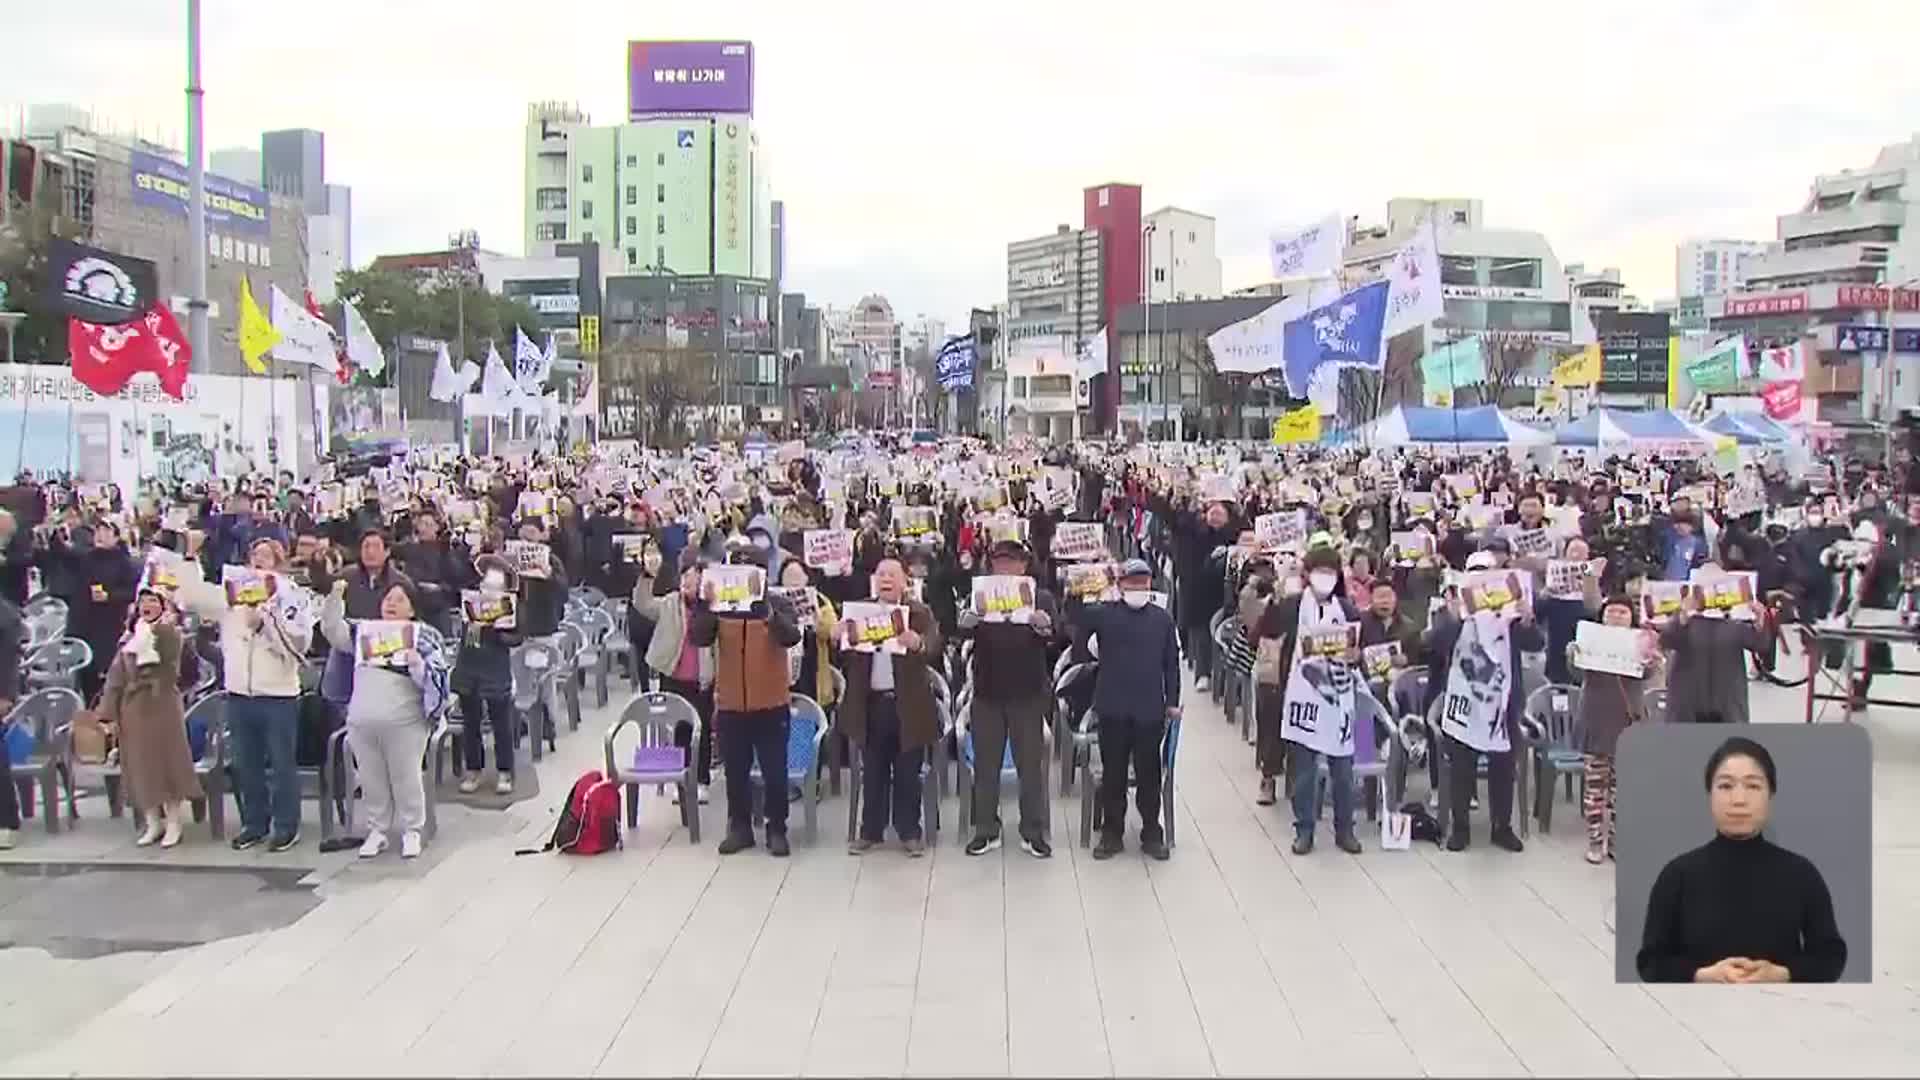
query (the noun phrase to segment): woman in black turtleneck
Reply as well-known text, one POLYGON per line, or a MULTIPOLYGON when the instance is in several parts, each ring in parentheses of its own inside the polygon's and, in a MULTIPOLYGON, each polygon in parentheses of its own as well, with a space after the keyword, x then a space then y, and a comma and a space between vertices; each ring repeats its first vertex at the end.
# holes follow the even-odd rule
POLYGON ((1776 767, 1767 749, 1751 739, 1736 736, 1723 742, 1708 761, 1705 778, 1717 835, 1706 844, 1671 859, 1658 876, 1649 897, 1637 969, 1646 982, 1754 983, 1835 982, 1846 966, 1847 947, 1837 928, 1830 893, 1818 869, 1805 857, 1772 844, 1762 834, 1777 785, 1776 767))

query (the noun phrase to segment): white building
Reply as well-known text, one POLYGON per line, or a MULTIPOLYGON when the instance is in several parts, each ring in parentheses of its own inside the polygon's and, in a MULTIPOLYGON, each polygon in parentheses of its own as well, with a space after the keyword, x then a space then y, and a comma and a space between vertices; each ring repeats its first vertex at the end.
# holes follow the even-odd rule
POLYGON ((1920 231, 1909 226, 1920 225, 1920 187, 1910 184, 1920 169, 1920 134, 1882 149, 1868 168, 1818 176, 1799 210, 1777 218, 1777 243, 1750 264, 1745 285, 1755 291, 1827 283, 1874 283, 1889 275, 1900 281, 1920 272, 1920 231))
POLYGON ((1006 358, 1006 382, 1002 397, 1005 412, 1004 429, 1006 436, 1026 435, 1063 444, 1081 437, 1081 411, 1088 403, 1076 396, 1074 355, 1071 339, 1061 335, 1051 339, 1031 337, 1013 345, 1006 358))
POLYGON ((1769 250, 1767 242, 1727 239, 1693 239, 1676 246, 1675 297, 1692 297, 1718 295, 1739 290, 1744 286, 1753 267, 1769 250))
POLYGON ((210 173, 257 187, 263 184, 263 158, 259 148, 234 147, 214 150, 209 153, 207 160, 207 169, 210 173))
POLYGON ((1166 207, 1144 216, 1147 233, 1146 262, 1149 279, 1146 293, 1151 303, 1218 298, 1223 295, 1221 262, 1216 251, 1215 220, 1210 216, 1174 207, 1166 207))
POLYGON ((337 277, 341 272, 353 268, 351 246, 352 208, 351 189, 348 185, 326 184, 325 191, 327 210, 326 214, 310 215, 308 221, 308 270, 314 296, 321 303, 329 302, 335 297, 337 277))
POLYGON ((917 349, 925 349, 929 354, 936 353, 947 339, 946 325, 942 319, 920 314, 902 328, 902 350, 910 354, 917 349))
POLYGON ((892 370, 900 367, 901 351, 901 329, 889 302, 881 295, 873 294, 862 298, 847 315, 847 341, 858 348, 872 366, 870 370, 892 370))
POLYGON ((1565 270, 1568 281, 1572 339, 1575 344, 1589 344, 1598 340, 1593 317, 1598 312, 1643 311, 1647 307, 1634 295, 1626 291, 1621 271, 1613 267, 1590 271, 1583 263, 1567 264, 1565 270))
POLYGON ((1002 324, 1010 349, 1034 339, 1055 343, 1064 335, 1074 339, 1090 337, 1101 328, 1103 265, 1099 230, 1057 226, 1055 233, 1007 244, 1007 319, 1002 324))

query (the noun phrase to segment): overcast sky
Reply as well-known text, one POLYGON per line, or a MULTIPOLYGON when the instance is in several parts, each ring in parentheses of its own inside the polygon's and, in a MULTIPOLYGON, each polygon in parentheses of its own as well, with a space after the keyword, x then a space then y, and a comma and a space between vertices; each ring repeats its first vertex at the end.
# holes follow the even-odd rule
MULTIPOLYGON (((611 0, 331 0, 323 4, 206 0, 204 73, 209 149, 256 144, 262 129, 309 126, 326 132, 328 179, 354 187, 354 256, 438 247, 453 229, 476 227, 485 247, 518 252, 521 239, 522 137, 529 100, 575 100, 602 124, 623 117, 628 38, 748 38, 756 44, 756 121, 789 222, 789 288, 843 306, 872 291, 887 295, 903 319, 922 312, 959 323, 969 307, 1003 300, 1005 243, 1080 222, 1082 187, 1111 180, 1142 183, 1147 210, 1171 204, 1216 216, 1226 288, 1262 281, 1268 231, 1337 212, 1379 222, 1391 195, 1481 197, 1490 226, 1540 229, 1562 261, 1621 267, 1630 288, 1647 300, 1673 293, 1673 246, 1689 236, 1774 237, 1774 215, 1796 209, 1815 173, 1867 165, 1878 148, 1920 130, 1920 67, 1908 55, 1920 32, 1917 0, 1814 4, 1798 0, 1676 0, 1298 3, 1286 0, 1138 5, 1074 0, 978 0, 962 5, 834 0, 681 4, 611 0)), ((93 0, 85 5, 7 0, 0 100, 9 128, 26 103, 74 102, 119 126, 184 145, 185 0, 93 0)))

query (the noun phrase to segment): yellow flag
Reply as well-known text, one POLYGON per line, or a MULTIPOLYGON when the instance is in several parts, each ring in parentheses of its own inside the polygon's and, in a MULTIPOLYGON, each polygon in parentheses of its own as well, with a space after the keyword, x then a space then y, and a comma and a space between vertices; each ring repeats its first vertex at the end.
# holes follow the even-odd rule
POLYGON ((1286 413, 1272 422, 1272 443, 1283 445, 1316 442, 1320 439, 1320 415, 1318 407, 1312 404, 1286 413))
POLYGON ((1447 408, 1452 407, 1452 391, 1444 389, 1430 389, 1426 395, 1426 403, 1428 407, 1447 408))
POLYGON ((243 357, 249 370, 256 374, 267 374, 267 367, 260 357, 282 340, 282 336, 274 327, 253 298, 247 278, 243 275, 240 292, 240 313, 238 337, 243 357))
POLYGON ((1583 387, 1595 385, 1601 378, 1601 358, 1598 344, 1590 344, 1580 352, 1564 358, 1556 364, 1551 376, 1551 382, 1556 387, 1583 387))

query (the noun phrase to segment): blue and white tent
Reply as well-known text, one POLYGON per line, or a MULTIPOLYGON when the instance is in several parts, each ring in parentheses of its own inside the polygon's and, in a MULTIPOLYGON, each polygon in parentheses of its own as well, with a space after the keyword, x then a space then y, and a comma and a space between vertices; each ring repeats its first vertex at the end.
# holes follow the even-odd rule
POLYGON ((1354 436, 1357 442, 1377 447, 1416 445, 1505 445, 1530 446, 1548 444, 1553 439, 1549 433, 1514 420, 1492 406, 1456 409, 1446 408, 1396 406, 1393 410, 1359 429, 1354 436))
POLYGON ((1702 426, 1706 429, 1721 435, 1732 436, 1743 446, 1771 445, 1796 442, 1794 434, 1771 419, 1760 413, 1733 413, 1721 412, 1708 419, 1702 426))
POLYGON ((1586 447, 1610 451, 1711 452, 1721 435, 1701 428, 1670 410, 1628 411, 1602 407, 1594 409, 1578 420, 1561 427, 1553 435, 1554 444, 1565 447, 1586 447))

